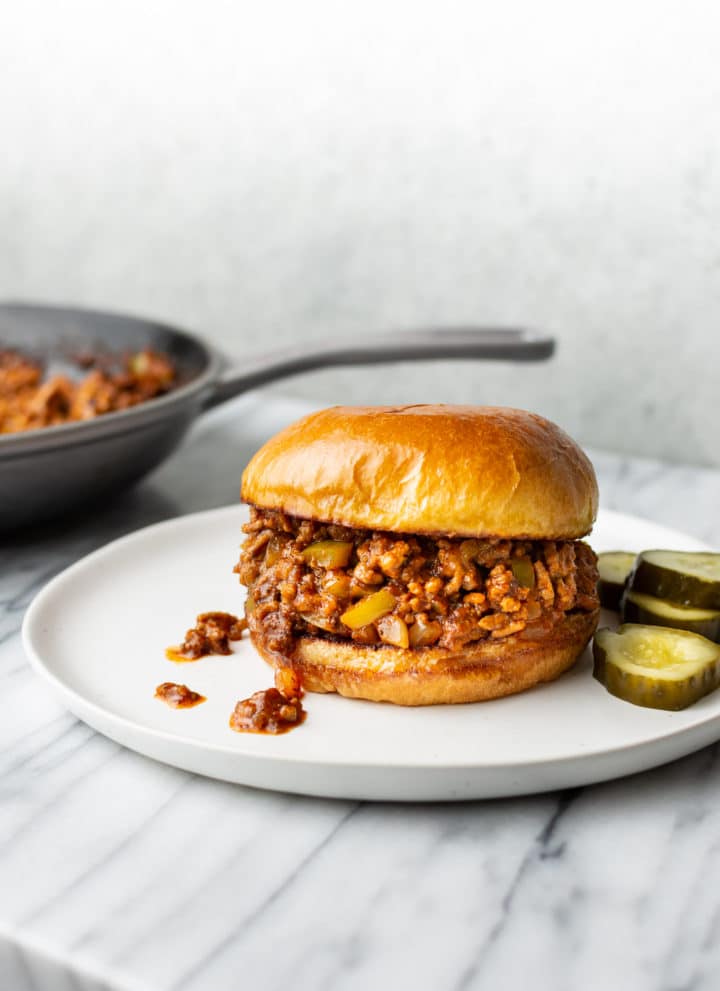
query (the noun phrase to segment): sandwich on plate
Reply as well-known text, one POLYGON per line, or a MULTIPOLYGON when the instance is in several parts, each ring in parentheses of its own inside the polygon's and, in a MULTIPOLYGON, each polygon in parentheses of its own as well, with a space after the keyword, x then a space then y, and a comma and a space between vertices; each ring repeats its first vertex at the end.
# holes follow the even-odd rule
POLYGON ((556 678, 576 661, 594 632, 599 614, 596 555, 582 538, 590 532, 597 510, 597 481, 590 461, 567 433, 539 415, 511 408, 435 405, 389 407, 336 407, 309 415, 276 435, 255 454, 242 477, 242 498, 251 506, 237 573, 248 590, 246 612, 252 641, 262 656, 276 668, 293 667, 306 690, 406 705, 472 702, 506 696, 556 678))

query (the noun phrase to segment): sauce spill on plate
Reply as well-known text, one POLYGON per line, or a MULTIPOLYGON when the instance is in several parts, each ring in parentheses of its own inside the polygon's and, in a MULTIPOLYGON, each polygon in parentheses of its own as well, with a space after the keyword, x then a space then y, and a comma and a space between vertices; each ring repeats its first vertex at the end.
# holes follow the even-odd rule
POLYGON ((157 686, 155 693, 155 697, 163 701, 169 706, 173 708, 190 708, 200 704, 206 701, 206 697, 188 688, 188 686, 171 682, 165 682, 157 686))
POLYGON ((275 675, 275 687, 256 692, 248 698, 238 702, 230 718, 230 726, 234 731, 277 735, 285 733, 304 722, 307 714, 302 705, 301 698, 303 693, 300 677, 291 667, 277 668, 275 675))
POLYGON ((207 612, 197 615, 195 626, 188 630, 181 645, 167 648, 165 652, 167 659, 179 663, 194 661, 214 654, 231 655, 230 641, 239 640, 247 627, 247 621, 229 613, 223 612, 207 612))

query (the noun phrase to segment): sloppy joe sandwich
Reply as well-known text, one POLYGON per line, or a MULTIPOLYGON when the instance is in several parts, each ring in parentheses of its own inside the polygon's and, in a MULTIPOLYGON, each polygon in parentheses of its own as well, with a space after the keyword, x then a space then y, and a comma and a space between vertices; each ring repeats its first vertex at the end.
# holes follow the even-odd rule
POLYGON ((243 476, 242 497, 251 507, 237 571, 248 591, 246 611, 252 641, 261 655, 275 667, 292 666, 307 690, 407 705, 471 702, 505 696, 554 679, 573 664, 593 634, 599 614, 595 553, 580 539, 590 531, 597 511, 597 484, 591 463, 573 440, 557 426, 534 413, 508 408, 436 405, 392 407, 336 407, 307 416, 272 438, 252 459, 243 476))

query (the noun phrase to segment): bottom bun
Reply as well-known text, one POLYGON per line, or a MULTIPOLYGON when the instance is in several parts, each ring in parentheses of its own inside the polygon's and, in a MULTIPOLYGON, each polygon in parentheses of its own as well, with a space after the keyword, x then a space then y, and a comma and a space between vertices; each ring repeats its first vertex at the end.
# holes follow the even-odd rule
MULTIPOLYGON (((306 691, 324 693, 335 692, 348 697, 409 706, 484 701, 521 692, 539 683, 551 681, 570 668, 583 651, 598 624, 599 609, 589 613, 571 613, 541 636, 534 639, 519 634, 503 639, 481 641, 457 653, 437 646, 412 650, 383 645, 373 647, 309 636, 299 638, 295 656, 287 659, 300 674, 306 691)), ((274 655, 264 650, 259 638, 252 636, 255 647, 270 664, 274 655)))

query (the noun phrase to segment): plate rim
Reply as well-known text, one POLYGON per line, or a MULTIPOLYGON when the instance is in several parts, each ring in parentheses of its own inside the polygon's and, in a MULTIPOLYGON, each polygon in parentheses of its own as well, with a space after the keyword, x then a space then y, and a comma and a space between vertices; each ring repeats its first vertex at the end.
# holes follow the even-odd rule
MULTIPOLYGON (((487 763, 474 758, 455 758, 451 761, 428 764, 427 760, 404 760, 400 762, 377 758, 359 760, 339 757, 332 750, 321 759, 290 753, 248 751, 238 747, 238 740, 225 744, 201 740, 177 732, 154 727, 115 712, 87 698, 59 676, 43 658, 34 640, 47 601, 57 594, 64 582, 94 564, 96 560, 127 544, 143 539, 156 531, 194 526, 204 518, 240 515, 247 510, 241 502, 179 516, 137 529, 97 548, 65 568, 47 582, 35 595, 23 618, 22 643, 32 668, 53 690, 71 712, 98 732, 110 737, 106 729, 98 729, 98 722, 142 736, 148 736, 160 743, 185 747, 198 752, 212 751, 215 755, 234 760, 250 759, 258 762, 296 764, 317 769, 329 766, 392 772, 427 770, 441 771, 508 772, 604 758, 648 748, 673 738, 698 732, 709 723, 720 720, 720 713, 710 713, 690 724, 671 729, 659 727, 657 732, 638 741, 555 756, 540 755, 526 759, 487 763)), ((711 549, 707 543, 685 533, 639 516, 601 507, 600 514, 632 524, 651 525, 674 539, 691 543, 698 549, 711 549)), ((616 700, 618 705, 626 705, 620 700, 616 700)))

